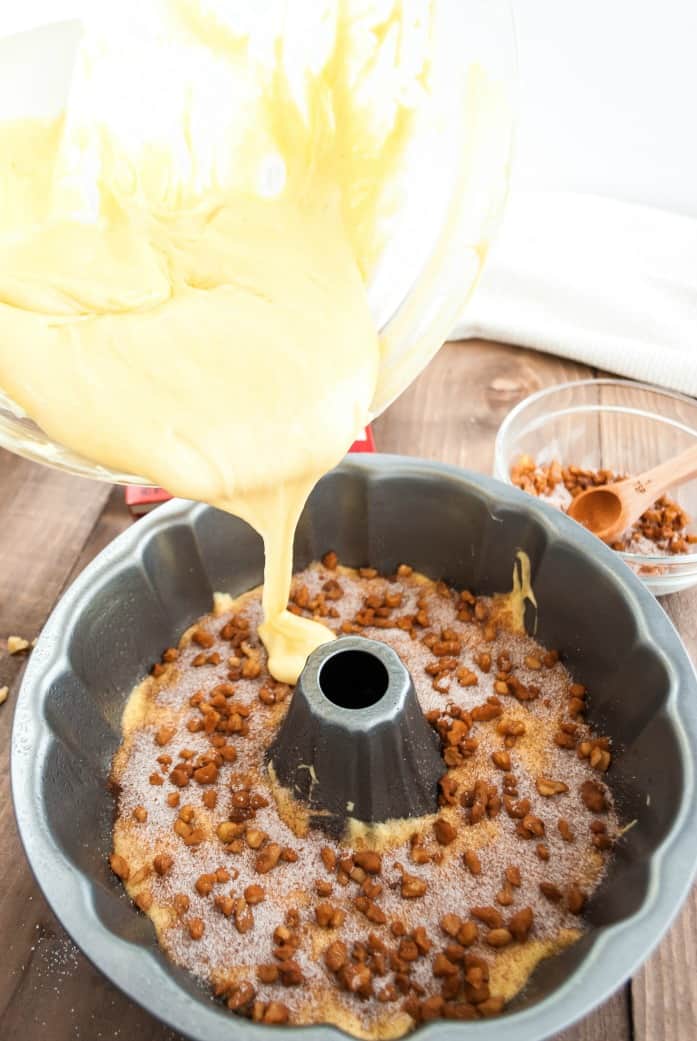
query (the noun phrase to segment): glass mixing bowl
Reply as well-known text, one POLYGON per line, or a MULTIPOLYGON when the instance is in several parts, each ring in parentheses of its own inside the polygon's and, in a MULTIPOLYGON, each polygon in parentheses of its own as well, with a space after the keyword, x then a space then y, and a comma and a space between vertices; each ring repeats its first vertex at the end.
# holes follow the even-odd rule
MULTIPOLYGON (((437 351, 459 317, 478 280, 486 254, 503 211, 508 188, 513 131, 516 58, 513 23, 508 0, 439 0, 434 35, 434 57, 430 74, 433 104, 427 127, 411 149, 407 175, 408 192, 390 221, 387 243, 368 287, 371 308, 383 341, 383 361, 371 412, 377 416, 413 379, 437 351)), ((57 116, 65 108, 80 32, 79 21, 53 24, 0 41, 0 119, 57 116)), ((124 483, 153 483, 137 475, 111 472, 84 456, 52 441, 3 391, 0 384, 0 445, 18 454, 80 475, 124 483)))
MULTIPOLYGON (((559 460, 562 464, 597 470, 607 468, 617 473, 636 474, 646 470, 697 443, 697 400, 653 386, 618 379, 589 379, 553 386, 529 396, 510 412, 498 431, 495 448, 494 476, 511 485, 511 467, 524 454, 541 463, 559 460)), ((697 584, 697 549, 694 553, 668 555, 618 552, 626 563, 656 596, 679 591, 697 584)), ((693 479, 668 493, 692 517, 687 531, 697 535, 697 479, 693 479)))

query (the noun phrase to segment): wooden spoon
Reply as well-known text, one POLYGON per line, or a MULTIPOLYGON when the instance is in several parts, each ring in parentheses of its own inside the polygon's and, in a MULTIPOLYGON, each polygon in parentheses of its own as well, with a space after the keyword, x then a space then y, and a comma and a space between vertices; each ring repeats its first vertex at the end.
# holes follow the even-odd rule
POLYGON ((586 527, 605 542, 612 542, 625 531, 670 487, 681 483, 697 475, 697 443, 677 456, 639 475, 614 483, 587 489, 572 500, 567 511, 568 515, 586 527))

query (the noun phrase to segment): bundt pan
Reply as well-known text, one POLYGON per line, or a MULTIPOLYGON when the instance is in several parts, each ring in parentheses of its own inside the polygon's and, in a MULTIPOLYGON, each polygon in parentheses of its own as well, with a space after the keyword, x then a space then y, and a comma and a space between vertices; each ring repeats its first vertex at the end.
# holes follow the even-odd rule
MULTIPOLYGON (((590 928, 578 944, 540 966, 523 992, 500 1019, 472 1023, 432 1022, 418 1029, 423 1041, 447 1038, 484 1041, 539 1041, 584 1015, 629 977, 662 936, 687 892, 697 859, 694 764, 697 747, 697 680, 685 650, 660 606, 613 553, 562 514, 501 483, 451 467, 397 457, 379 456, 345 462, 316 486, 297 531, 295 554, 298 568, 333 547, 347 565, 371 565, 388 572, 405 560, 431 576, 484 593, 509 589, 516 550, 529 554, 538 605, 538 636, 550 646, 561 648, 571 669, 593 692, 591 719, 615 740, 610 779, 624 820, 636 822, 619 844, 608 877, 589 905, 590 928)), ((12 779, 16 813, 28 860, 53 910, 88 957, 129 996, 171 1026, 197 1041, 273 1041, 280 1029, 244 1021, 216 1004, 191 976, 170 964, 159 948, 149 920, 135 911, 107 864, 114 804, 106 782, 118 743, 121 712, 130 689, 159 655, 196 617, 210 609, 213 590, 238 594, 262 581, 262 542, 243 522, 202 506, 174 500, 120 536, 85 570, 55 609, 33 652, 19 696, 13 732, 12 779)), ((318 1041, 343 1036, 336 1028, 316 1027, 293 1030, 318 1041)))

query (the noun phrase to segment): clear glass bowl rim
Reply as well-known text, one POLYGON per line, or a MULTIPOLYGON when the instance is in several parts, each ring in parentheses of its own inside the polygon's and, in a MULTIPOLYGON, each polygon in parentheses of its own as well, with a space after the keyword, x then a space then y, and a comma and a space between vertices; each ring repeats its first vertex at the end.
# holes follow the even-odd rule
MULTIPOLYGON (((687 395, 655 385, 622 378, 601 377, 573 380, 545 387, 527 396, 509 412, 497 431, 494 452, 494 476, 512 486, 504 450, 504 444, 514 423, 532 405, 557 393, 583 387, 615 386, 638 391, 646 391, 687 404, 697 411, 697 400, 687 395)), ((619 555, 630 564, 645 566, 652 565, 673 571, 697 569, 697 552, 671 555, 649 555, 619 551, 619 555)), ((616 405, 597 405, 588 407, 589 411, 611 411, 653 418, 666 418, 648 410, 616 405)), ((693 433, 697 442, 697 428, 683 426, 693 433)))

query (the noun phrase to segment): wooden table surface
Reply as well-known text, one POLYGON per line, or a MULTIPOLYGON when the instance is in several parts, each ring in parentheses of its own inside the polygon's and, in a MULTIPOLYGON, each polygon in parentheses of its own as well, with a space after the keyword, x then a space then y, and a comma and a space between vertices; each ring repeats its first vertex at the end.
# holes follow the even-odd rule
MULTIPOLYGON (((0 1041, 176 1041, 180 1037, 139 1009, 102 977, 76 949, 46 905, 26 863, 14 823, 9 784, 10 725, 25 655, 7 655, 4 638, 12 633, 34 639, 61 592, 95 554, 130 523, 121 489, 66 476, 0 451, 0 686, 10 685, 10 697, 0 709, 0 1033, 0 1041)), ((533 352, 490 343, 447 344, 420 378, 374 425, 378 449, 432 458, 490 473, 496 429, 509 409, 527 394, 545 385, 594 374, 585 367, 533 352)), ((697 892, 692 892, 675 924, 647 964, 602 1007, 554 1041, 693 1041, 697 1036, 697 892)), ((697 590, 662 599, 662 603, 682 634, 693 657, 697 659, 697 590)))

